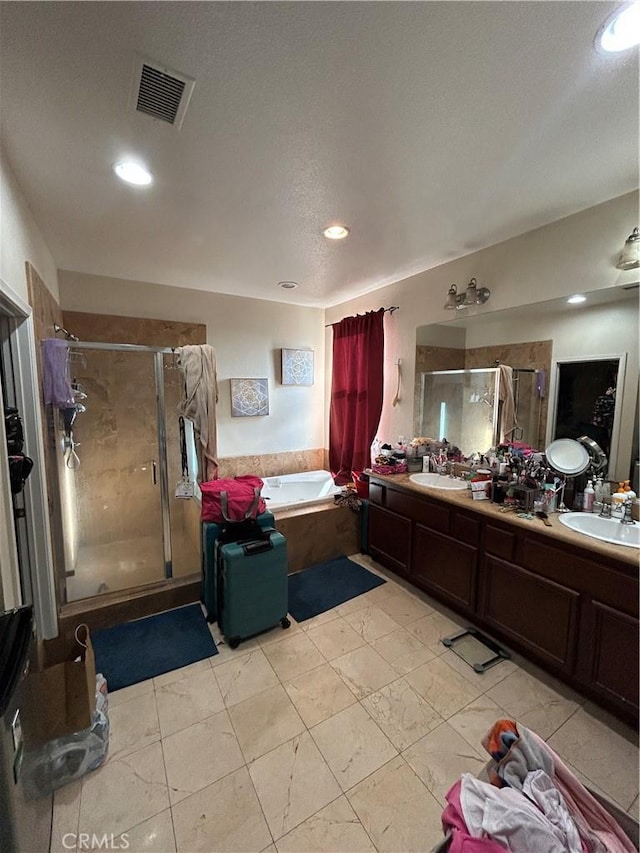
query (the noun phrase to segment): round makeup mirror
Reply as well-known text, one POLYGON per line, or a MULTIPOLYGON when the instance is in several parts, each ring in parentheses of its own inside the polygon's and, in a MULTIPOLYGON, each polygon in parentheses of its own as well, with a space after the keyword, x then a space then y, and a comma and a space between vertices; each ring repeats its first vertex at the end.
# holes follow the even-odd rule
POLYGON ((586 449, 590 458, 590 462, 595 474, 605 474, 607 469, 608 461, 607 455, 605 454, 600 445, 587 435, 584 435, 577 438, 576 441, 581 443, 586 449))
POLYGON ((552 468, 559 473, 571 476, 576 476, 585 472, 591 463, 590 455, 584 444, 579 441, 568 438, 560 438, 551 442, 544 451, 547 461, 552 468))

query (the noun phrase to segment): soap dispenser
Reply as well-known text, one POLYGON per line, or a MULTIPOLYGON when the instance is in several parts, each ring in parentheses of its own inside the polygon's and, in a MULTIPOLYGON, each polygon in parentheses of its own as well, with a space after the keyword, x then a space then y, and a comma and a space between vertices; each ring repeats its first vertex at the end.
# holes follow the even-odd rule
POLYGON ((598 513, 602 510, 603 500, 603 478, 600 476, 598 476, 594 485, 594 498, 593 511, 598 513))
POLYGON ((588 480, 588 482, 583 494, 583 511, 588 512, 593 512, 593 508, 595 495, 595 491, 593 487, 592 480, 588 480))

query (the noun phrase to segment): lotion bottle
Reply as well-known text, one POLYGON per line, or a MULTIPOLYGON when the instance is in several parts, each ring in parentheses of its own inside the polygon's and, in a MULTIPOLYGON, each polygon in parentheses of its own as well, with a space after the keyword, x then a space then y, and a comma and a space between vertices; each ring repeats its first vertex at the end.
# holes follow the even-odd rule
POLYGON ((583 511, 588 512, 593 512, 593 507, 595 495, 595 491, 592 484, 592 480, 589 480, 583 494, 583 511))
POLYGON ((620 518, 623 516, 624 508, 624 503, 628 496, 624 489, 624 483, 619 483, 618 490, 611 497, 611 513, 612 517, 620 518))

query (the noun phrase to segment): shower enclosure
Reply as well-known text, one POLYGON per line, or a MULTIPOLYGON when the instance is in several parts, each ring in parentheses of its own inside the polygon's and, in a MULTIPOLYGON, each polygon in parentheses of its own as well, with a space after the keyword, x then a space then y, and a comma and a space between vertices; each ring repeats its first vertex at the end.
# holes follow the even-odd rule
MULTIPOLYGON (((81 342, 72 344, 71 372, 74 387, 82 389, 82 408, 73 421, 73 448, 65 438, 62 420, 54 411, 53 425, 57 450, 64 458, 64 464, 58 464, 65 565, 63 601, 69 602, 111 592, 140 587, 200 572, 200 508, 196 499, 179 499, 174 496, 183 466, 177 406, 183 392, 183 379, 171 349, 133 345, 81 342)), ((185 420, 185 436, 189 473, 195 481, 195 450, 191 423, 185 420)))
MULTIPOLYGON (((476 452, 484 453, 499 443, 502 404, 499 399, 499 368, 479 368, 425 372, 421 374, 420 413, 420 435, 439 440, 444 438, 461 449, 466 456, 476 452)), ((544 389, 543 370, 513 369, 514 399, 517 425, 512 438, 535 447, 540 443, 541 402, 544 389)))

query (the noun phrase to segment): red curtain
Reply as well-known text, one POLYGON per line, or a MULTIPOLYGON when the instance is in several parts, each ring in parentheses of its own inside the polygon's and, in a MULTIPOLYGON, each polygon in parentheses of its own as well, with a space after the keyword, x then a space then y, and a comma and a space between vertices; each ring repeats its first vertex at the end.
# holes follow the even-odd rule
POLYGON ((384 308, 377 311, 368 313, 363 316, 349 317, 333 325, 333 367, 330 412, 329 447, 329 462, 336 484, 341 485, 351 481, 353 472, 359 472, 370 465, 370 448, 379 423, 383 402, 384 308))

